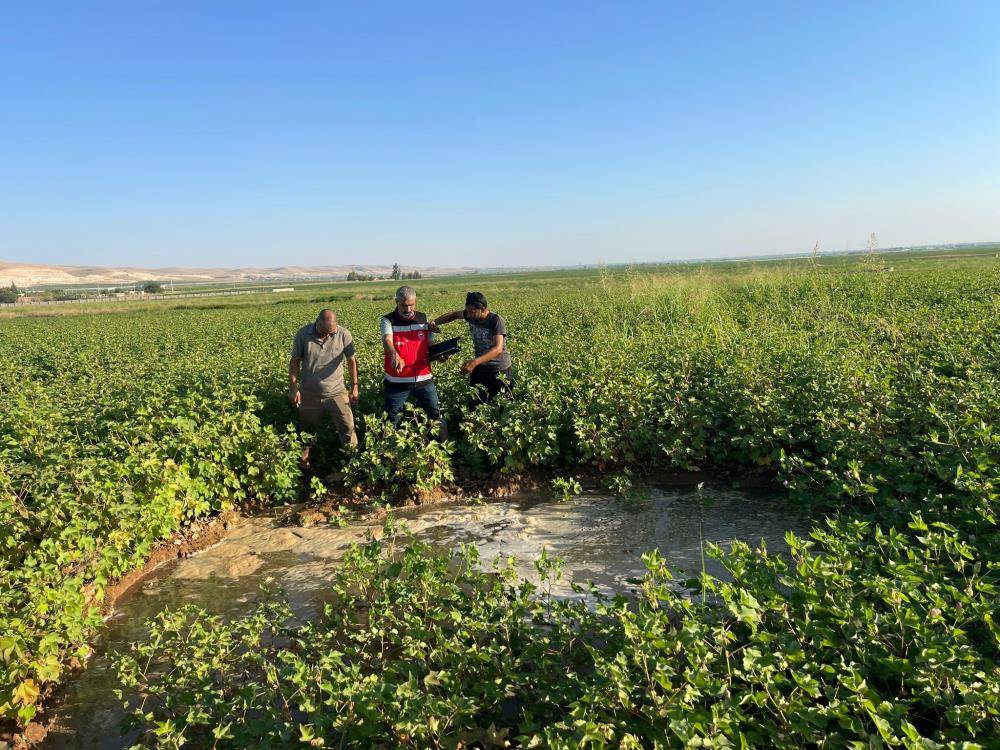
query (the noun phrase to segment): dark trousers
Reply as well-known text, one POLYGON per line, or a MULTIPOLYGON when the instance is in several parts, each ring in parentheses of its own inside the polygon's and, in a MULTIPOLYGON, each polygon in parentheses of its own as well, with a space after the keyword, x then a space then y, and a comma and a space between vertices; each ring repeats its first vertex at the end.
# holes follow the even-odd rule
POLYGON ((479 404, 492 402, 501 392, 509 396, 513 395, 514 377, 514 367, 499 371, 479 366, 472 371, 470 378, 470 383, 473 387, 473 393, 470 405, 474 406, 479 404))
POLYGON ((426 381, 414 384, 408 383, 395 383, 385 380, 384 385, 384 410, 393 426, 398 427, 402 416, 402 409, 412 395, 418 407, 425 411, 430 418, 435 421, 440 420, 440 410, 438 393, 433 380, 426 381))

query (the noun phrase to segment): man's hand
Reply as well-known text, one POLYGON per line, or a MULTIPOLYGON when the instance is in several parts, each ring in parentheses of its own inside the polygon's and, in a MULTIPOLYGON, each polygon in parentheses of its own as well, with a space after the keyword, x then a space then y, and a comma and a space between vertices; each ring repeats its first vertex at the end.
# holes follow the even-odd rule
POLYGON ((462 364, 461 370, 464 374, 471 375, 474 370, 477 366, 474 360, 469 360, 462 364))
POLYGON ((352 406, 356 406, 359 401, 359 390, 357 385, 355 384, 350 393, 349 397, 349 401, 352 406))
POLYGON ((436 333, 440 333, 440 326, 436 322, 432 321, 428 323, 428 329, 432 332, 436 333))
POLYGON ((391 364, 396 372, 400 372, 405 368, 405 364, 401 356, 394 350, 391 355, 391 364))
POLYGON ((299 409, 301 402, 301 395, 297 387, 290 387, 288 394, 288 399, 292 406, 299 409))

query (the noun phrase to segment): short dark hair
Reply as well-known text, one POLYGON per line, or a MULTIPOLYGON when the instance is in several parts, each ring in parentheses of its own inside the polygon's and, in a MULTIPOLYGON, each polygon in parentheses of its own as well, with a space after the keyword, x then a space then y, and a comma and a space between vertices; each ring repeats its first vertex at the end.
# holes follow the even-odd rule
POLYGON ((480 309, 486 309, 488 306, 486 297, 480 292, 473 292, 475 291, 467 293, 465 302, 466 306, 471 306, 480 309))

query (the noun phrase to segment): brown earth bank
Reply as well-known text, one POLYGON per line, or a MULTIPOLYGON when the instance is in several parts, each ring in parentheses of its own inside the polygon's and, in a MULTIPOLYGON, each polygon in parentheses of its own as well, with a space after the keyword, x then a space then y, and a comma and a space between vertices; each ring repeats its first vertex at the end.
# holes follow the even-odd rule
MULTIPOLYGON (((349 494, 335 483, 325 497, 318 500, 299 503, 278 509, 280 522, 285 525, 306 527, 324 523, 381 521, 392 511, 433 504, 460 503, 479 498, 504 498, 528 492, 545 491, 555 476, 564 476, 566 471, 537 470, 514 474, 495 474, 481 478, 469 478, 457 483, 442 486, 432 491, 398 496, 388 503, 369 497, 349 494)), ((247 514, 234 509, 211 518, 196 520, 156 546, 144 564, 107 586, 102 600, 89 602, 108 616, 119 600, 168 561, 192 555, 221 541, 247 514)), ((49 731, 50 717, 45 716, 45 710, 85 665, 74 659, 70 663, 67 678, 58 684, 47 686, 40 701, 37 719, 21 729, 9 724, 0 727, 0 750, 24 750, 43 742, 49 731)), ((734 483, 745 490, 777 486, 773 474, 740 474, 738 478, 726 474, 697 471, 653 472, 638 478, 644 482, 671 489, 693 488, 702 483, 734 483)), ((610 471, 589 467, 571 473, 586 487, 596 488, 610 471)), ((268 508, 262 504, 245 510, 251 512, 268 508)))

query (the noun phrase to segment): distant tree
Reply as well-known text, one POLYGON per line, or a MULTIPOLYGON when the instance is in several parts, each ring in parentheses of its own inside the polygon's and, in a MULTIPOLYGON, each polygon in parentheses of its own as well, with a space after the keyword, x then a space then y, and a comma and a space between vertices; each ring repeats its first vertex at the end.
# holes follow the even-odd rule
POLYGON ((20 291, 17 289, 16 285, 12 282, 9 288, 0 289, 0 303, 7 304, 15 303, 20 295, 20 291))
POLYGON ((348 281, 359 281, 359 274, 353 270, 348 273, 347 278, 348 281))
POLYGON ((392 280, 398 280, 403 278, 401 270, 398 263, 394 263, 391 275, 392 280))
POLYGON ((80 293, 74 290, 66 290, 59 288, 44 291, 41 296, 43 300, 67 301, 80 299, 81 295, 80 293))
POLYGON ((161 283, 154 281, 149 281, 142 286, 142 290, 147 293, 154 294, 159 294, 163 292, 163 287, 161 283))
POLYGON ((422 274, 418 271, 408 272, 403 274, 402 279, 418 279, 422 278, 422 274))

